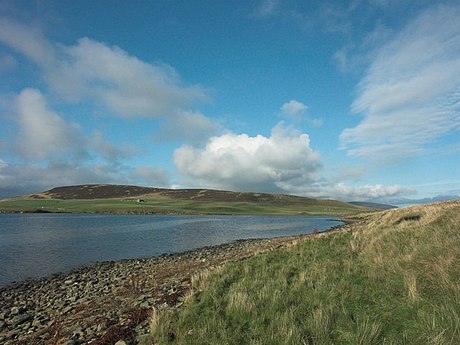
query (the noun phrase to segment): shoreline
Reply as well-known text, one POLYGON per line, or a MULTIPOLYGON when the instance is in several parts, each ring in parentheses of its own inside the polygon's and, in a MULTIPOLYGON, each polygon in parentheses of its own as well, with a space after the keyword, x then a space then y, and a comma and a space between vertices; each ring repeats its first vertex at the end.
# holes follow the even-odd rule
MULTIPOLYGON (((88 270, 109 264, 136 261, 141 261, 159 259, 166 257, 190 253, 206 249, 219 249, 219 247, 224 247, 235 243, 247 241, 256 241, 271 240, 289 238, 308 236, 321 233, 325 233, 339 229, 354 222, 353 220, 345 217, 341 218, 331 217, 327 219, 331 221, 341 222, 343 223, 331 227, 321 231, 316 231, 308 234, 292 235, 262 238, 254 238, 238 239, 225 243, 200 247, 193 249, 175 252, 165 252, 155 256, 139 257, 116 260, 112 260, 96 261, 92 263, 79 266, 56 272, 51 273, 45 276, 29 277, 19 281, 12 281, 5 284, 7 285, 0 285, 0 294, 3 290, 7 290, 17 288, 23 285, 47 281, 55 277, 57 278, 77 273, 83 270, 88 270)), ((321 217, 330 217, 328 216, 318 216, 321 217)), ((51 213, 55 215, 60 213, 51 213)), ((289 218, 293 216, 285 216, 289 218)))
POLYGON ((192 276, 207 270, 212 270, 232 261, 244 260, 260 253, 290 246, 307 239, 346 229, 348 225, 346 220, 343 225, 338 225, 317 233, 273 238, 237 240, 231 243, 204 247, 194 250, 163 255, 151 258, 101 262, 91 266, 85 266, 66 273, 55 274, 47 277, 15 283, 0 288, 0 343, 7 345, 14 344, 47 344, 51 343, 68 345, 85 344, 112 344, 122 339, 128 344, 137 344, 148 331, 148 320, 153 308, 178 308, 182 305, 184 297, 190 292, 192 276))

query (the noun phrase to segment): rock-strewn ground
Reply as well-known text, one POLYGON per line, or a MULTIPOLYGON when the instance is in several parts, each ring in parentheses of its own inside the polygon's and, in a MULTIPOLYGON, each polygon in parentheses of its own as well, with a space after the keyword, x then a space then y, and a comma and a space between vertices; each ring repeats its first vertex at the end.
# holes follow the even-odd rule
POLYGON ((294 236, 281 238, 254 240, 244 240, 218 246, 204 248, 193 251, 147 259, 102 263, 92 267, 82 269, 63 275, 57 275, 46 279, 27 282, 0 290, 0 343, 5 345, 16 344, 113 344, 122 339, 128 344, 136 344, 148 331, 148 320, 153 307, 180 307, 184 297, 190 289, 192 276, 204 270, 214 268, 230 261, 245 259, 261 252, 288 246, 309 236, 294 236))

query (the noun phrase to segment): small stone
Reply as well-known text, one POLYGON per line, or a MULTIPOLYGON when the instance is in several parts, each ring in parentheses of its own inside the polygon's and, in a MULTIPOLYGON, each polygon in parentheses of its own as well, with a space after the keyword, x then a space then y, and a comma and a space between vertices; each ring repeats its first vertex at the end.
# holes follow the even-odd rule
POLYGON ((31 322, 25 322, 27 323, 23 323, 21 326, 23 330, 29 330, 27 329, 31 328, 31 322))
POLYGON ((5 326, 5 322, 0 320, 0 330, 5 326))
POLYGON ((19 314, 20 310, 18 307, 12 307, 10 311, 11 316, 12 315, 16 315, 19 314))
POLYGON ((76 340, 82 338, 84 335, 83 329, 79 328, 72 332, 71 340, 72 339, 76 340))
POLYGON ((62 311, 63 314, 65 314, 71 311, 73 308, 72 306, 67 306, 69 307, 65 307, 62 311))
POLYGON ((37 328, 42 326, 42 321, 39 319, 34 319, 32 323, 32 326, 37 327, 37 328))
POLYGON ((127 345, 125 341, 121 340, 120 340, 116 342, 115 345, 127 345))
POLYGON ((21 314, 14 316, 12 320, 11 319, 11 323, 15 326, 22 324, 31 319, 31 316, 25 313, 23 314, 21 314))
POLYGON ((65 279, 64 284, 69 285, 73 283, 73 280, 69 279, 70 280, 66 280, 65 279))
POLYGON ((20 330, 16 329, 11 330, 10 332, 6 333, 7 338, 8 338, 12 339, 17 337, 20 333, 20 330))
POLYGON ((51 335, 50 334, 46 332, 46 333, 40 335, 39 338, 42 339, 46 339, 44 340, 51 338, 51 335))

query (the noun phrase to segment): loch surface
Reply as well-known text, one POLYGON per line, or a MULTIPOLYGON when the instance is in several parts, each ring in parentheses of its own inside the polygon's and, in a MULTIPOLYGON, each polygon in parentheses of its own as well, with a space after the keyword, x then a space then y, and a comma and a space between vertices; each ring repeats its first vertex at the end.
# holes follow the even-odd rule
POLYGON ((76 214, 0 214, 0 287, 32 278, 39 278, 104 261, 113 261, 125 259, 152 257, 167 253, 173 253, 196 249, 201 247, 226 243, 240 239, 273 237, 306 234, 327 229, 342 223, 329 216, 196 216, 161 215, 98 215, 76 214))

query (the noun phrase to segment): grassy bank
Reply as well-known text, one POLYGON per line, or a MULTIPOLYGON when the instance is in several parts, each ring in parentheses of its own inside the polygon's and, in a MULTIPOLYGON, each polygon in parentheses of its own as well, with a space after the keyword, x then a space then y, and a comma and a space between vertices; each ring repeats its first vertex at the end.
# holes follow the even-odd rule
POLYGON ((0 212, 68 212, 77 213, 142 214, 218 214, 241 215, 331 215, 353 215, 368 209, 333 200, 323 200, 305 199, 284 197, 276 200, 252 202, 248 201, 240 202, 236 201, 196 200, 185 200, 168 198, 163 196, 145 196, 140 203, 137 198, 127 199, 70 199, 66 200, 60 199, 42 199, 20 198, 4 200, 0 200, 0 212))
POLYGON ((193 292, 180 312, 165 311, 155 312, 152 319, 152 343, 161 344, 459 344, 460 338, 460 201, 438 204, 419 206, 359 216, 359 222, 351 226, 349 231, 331 234, 303 241, 292 247, 259 255, 251 259, 230 264, 220 269, 193 279, 193 292))

